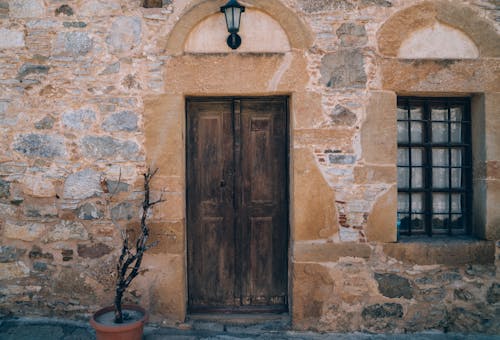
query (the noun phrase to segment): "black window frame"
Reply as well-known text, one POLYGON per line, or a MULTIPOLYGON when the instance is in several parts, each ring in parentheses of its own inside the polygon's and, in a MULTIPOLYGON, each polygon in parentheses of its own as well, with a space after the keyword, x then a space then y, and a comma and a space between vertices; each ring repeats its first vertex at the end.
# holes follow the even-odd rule
POLYGON ((398 96, 397 100, 398 116, 398 124, 407 123, 407 142, 398 141, 397 145, 398 151, 398 177, 400 168, 408 168, 408 187, 400 187, 398 181, 398 231, 401 236, 428 236, 445 235, 449 236, 470 235, 472 231, 472 151, 471 100, 467 97, 418 97, 398 96), (448 213, 433 213, 433 194, 447 194, 448 213), (448 169, 448 187, 442 188, 433 186, 433 169, 448 169), (447 142, 433 142, 432 129, 433 123, 442 124, 447 124, 447 142), (433 149, 448 150, 447 166, 436 166, 433 162, 432 155, 433 149), (422 168, 422 188, 412 188, 412 168, 422 168), (423 196, 423 212, 413 213, 412 195, 420 192, 423 196), (418 123, 422 125, 422 137, 421 142, 412 142, 411 123, 418 123), (447 117, 443 120, 432 120, 432 108, 437 106, 446 107, 447 117), (452 134, 451 125, 460 122, 461 142, 451 142, 452 134), (448 215, 448 219, 443 221, 444 229, 433 228, 433 215, 448 215), (463 109, 461 120, 451 120, 451 108, 459 104, 463 109), (418 166, 412 163, 412 149, 422 149, 422 163, 418 166), (461 187, 453 187, 452 181, 452 169, 460 169, 461 187), (412 215, 421 215, 423 219, 423 230, 412 230, 414 223, 412 215), (458 168, 452 164, 452 150, 461 150, 461 164, 458 168), (452 196, 460 193, 460 214, 452 211, 452 196), (423 110, 421 119, 412 119, 411 110, 412 106, 421 106, 423 110), (407 148, 408 165, 400 165, 399 151, 407 148), (400 194, 406 194, 408 198, 406 212, 400 209, 400 194), (454 228, 452 220, 457 215, 464 229, 454 228), (399 110, 407 110, 407 119, 399 118, 399 110), (400 219, 401 216, 405 216, 406 220, 400 219))

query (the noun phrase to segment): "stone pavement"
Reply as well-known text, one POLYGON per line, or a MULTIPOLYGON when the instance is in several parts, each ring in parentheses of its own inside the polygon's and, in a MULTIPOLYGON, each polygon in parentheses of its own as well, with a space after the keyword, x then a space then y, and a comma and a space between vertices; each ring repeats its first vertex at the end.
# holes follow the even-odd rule
MULTIPOLYGON (((190 329, 184 330, 180 329, 151 326, 146 327, 144 340, 176 339, 183 340, 197 340, 208 339, 221 340, 264 339, 321 340, 331 339, 348 340, 366 340, 370 339, 391 340, 407 339, 428 340, 468 339, 473 340, 500 339, 500 336, 472 334, 470 335, 433 332, 412 334, 377 334, 355 333, 345 334, 329 333, 298 332, 287 330, 281 322, 271 322, 248 325, 228 324, 200 321, 192 321, 185 325, 190 329)), ((95 339, 95 334, 88 323, 50 318, 12 318, 8 319, 0 319, 0 340, 78 340, 95 339)))

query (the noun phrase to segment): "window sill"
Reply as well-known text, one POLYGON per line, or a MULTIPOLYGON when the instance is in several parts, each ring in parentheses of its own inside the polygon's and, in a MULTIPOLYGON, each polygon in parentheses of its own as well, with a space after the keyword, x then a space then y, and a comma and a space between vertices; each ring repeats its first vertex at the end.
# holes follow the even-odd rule
POLYGON ((495 259, 495 243, 492 241, 479 240, 469 237, 456 237, 452 238, 446 237, 404 237, 397 243, 392 243, 384 244, 384 253, 388 256, 396 259, 405 263, 424 265, 430 265, 439 264, 452 266, 470 264, 493 264, 495 259))

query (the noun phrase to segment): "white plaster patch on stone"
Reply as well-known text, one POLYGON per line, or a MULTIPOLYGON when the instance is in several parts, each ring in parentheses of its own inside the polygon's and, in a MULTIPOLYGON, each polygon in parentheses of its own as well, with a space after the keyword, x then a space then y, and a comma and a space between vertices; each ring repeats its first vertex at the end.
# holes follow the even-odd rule
MULTIPOLYGON (((242 45, 235 51, 240 52, 273 52, 282 53, 290 51, 291 47, 286 33, 277 21, 268 15, 260 11, 248 9, 242 14, 239 34, 242 40, 242 45)), ((193 53, 227 53, 233 50, 227 46, 226 40, 229 34, 226 27, 224 16, 221 12, 210 16, 203 20, 192 30, 187 39, 185 45, 185 51, 193 53)))
POLYGON ((428 58, 441 59, 456 59, 479 58, 479 53, 478 48, 470 38, 462 32, 456 29, 437 22, 433 26, 424 28, 416 31, 402 43, 398 53, 398 57, 412 59, 428 58))
POLYGON ((22 31, 18 31, 0 28, 0 49, 14 48, 25 47, 24 34, 22 31))
POLYGON ((45 7, 42 0, 11 0, 9 4, 9 8, 10 12, 9 13, 10 17, 15 18, 26 18, 43 17, 45 13, 45 7))
POLYGON ((339 228, 339 232, 340 240, 343 242, 358 242, 359 240, 359 231, 355 229, 351 228, 348 228, 340 226, 339 228))

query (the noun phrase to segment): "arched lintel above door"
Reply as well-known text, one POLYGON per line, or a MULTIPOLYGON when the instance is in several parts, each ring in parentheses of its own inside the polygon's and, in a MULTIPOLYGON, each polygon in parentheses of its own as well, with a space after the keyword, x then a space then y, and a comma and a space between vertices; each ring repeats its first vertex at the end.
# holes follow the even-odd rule
MULTIPOLYGON (((247 7, 255 9, 266 13, 278 22, 286 33, 292 49, 306 50, 313 44, 313 35, 309 27, 290 9, 284 5, 278 0, 247 0, 240 2, 247 7)), ((166 41, 166 53, 172 55, 183 54, 186 40, 195 26, 207 17, 215 13, 219 12, 220 7, 225 4, 225 0, 203 0, 198 2, 184 12, 173 28, 166 41)))

